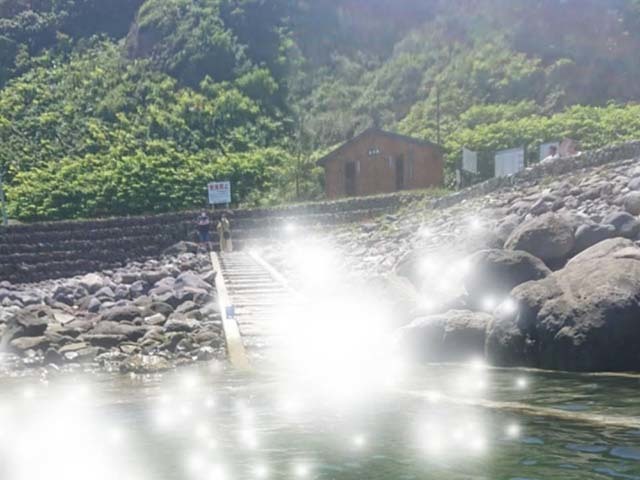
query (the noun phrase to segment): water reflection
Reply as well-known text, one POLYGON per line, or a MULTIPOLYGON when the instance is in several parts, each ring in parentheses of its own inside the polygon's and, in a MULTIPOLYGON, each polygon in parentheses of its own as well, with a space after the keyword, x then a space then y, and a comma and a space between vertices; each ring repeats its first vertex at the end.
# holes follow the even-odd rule
POLYGON ((373 396, 339 404, 334 399, 318 397, 313 389, 294 390, 282 376, 243 376, 202 367, 157 377, 100 377, 93 383, 66 380, 64 376, 49 380, 4 382, 0 397, 0 478, 13 480, 64 479, 108 478, 168 480, 298 478, 331 479, 448 478, 614 478, 640 478, 640 428, 602 422, 598 418, 640 418, 640 406, 636 401, 613 405, 609 396, 630 398, 639 386, 638 378, 577 376, 489 369, 476 362, 465 366, 435 366, 406 371, 403 383, 378 392, 373 396), (587 411, 571 413, 559 407, 574 404, 579 395, 587 411), (485 382, 484 388, 460 388, 479 378, 485 382), (552 411, 551 416, 522 408, 539 409, 539 401, 552 411), (524 391, 519 386, 520 378, 528 380, 524 391), (591 415, 592 423, 580 416, 591 415))

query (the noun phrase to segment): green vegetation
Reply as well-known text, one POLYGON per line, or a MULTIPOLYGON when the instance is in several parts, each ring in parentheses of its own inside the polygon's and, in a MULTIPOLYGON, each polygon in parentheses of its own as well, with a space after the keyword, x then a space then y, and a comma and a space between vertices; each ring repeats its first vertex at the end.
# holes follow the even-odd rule
POLYGON ((251 205, 314 199, 321 194, 320 172, 314 161, 327 150, 373 124, 435 141, 438 135, 436 109, 440 103, 440 135, 450 167, 458 161, 463 146, 483 151, 526 145, 533 159, 541 142, 569 136, 588 148, 640 137, 640 64, 635 60, 640 43, 640 0, 331 0, 324 2, 297 0, 0 0, 0 167, 6 174, 10 216, 25 220, 75 218, 165 211, 203 206, 207 181, 214 179, 234 181, 234 202, 251 205))

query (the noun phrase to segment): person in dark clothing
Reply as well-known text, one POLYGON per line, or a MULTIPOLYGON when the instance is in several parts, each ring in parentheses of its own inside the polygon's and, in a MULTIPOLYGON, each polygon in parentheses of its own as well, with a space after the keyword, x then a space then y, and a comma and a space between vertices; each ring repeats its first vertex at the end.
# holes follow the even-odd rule
POLYGON ((203 211, 198 218, 196 223, 196 227, 198 232, 200 243, 207 244, 210 240, 210 221, 207 213, 203 211))

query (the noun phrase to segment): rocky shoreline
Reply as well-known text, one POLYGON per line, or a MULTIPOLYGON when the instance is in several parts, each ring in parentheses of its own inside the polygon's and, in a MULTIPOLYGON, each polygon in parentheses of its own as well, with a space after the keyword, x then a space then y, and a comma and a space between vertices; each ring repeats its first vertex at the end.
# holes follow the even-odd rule
POLYGON ((577 170, 560 178, 551 176, 530 179, 526 174, 483 196, 463 200, 452 206, 435 209, 419 201, 377 221, 327 232, 314 240, 340 250, 346 258, 344 270, 361 277, 384 275, 406 280, 415 301, 396 311, 401 328, 394 337, 400 355, 409 352, 424 362, 467 361, 471 358, 483 358, 491 365, 577 371, 640 371, 640 159, 629 159, 577 170))
MULTIPOLYGON (((640 371, 640 159, 629 159, 576 170, 569 176, 532 178, 526 174, 482 196, 465 199, 453 205, 434 209, 432 201, 419 199, 373 221, 313 232, 301 228, 284 240, 264 239, 253 246, 297 285, 291 252, 301 246, 301 257, 320 259, 309 247, 318 246, 340 253, 341 265, 335 267, 337 276, 373 280, 394 306, 393 325, 401 327, 391 339, 402 354, 410 353, 425 362, 460 361, 483 357, 491 365, 578 371, 640 371)), ((0 284, 0 370, 12 370, 49 365, 73 366, 142 373, 164 370, 181 364, 227 357, 209 259, 192 244, 182 243, 166 252, 163 257, 96 274, 29 285, 0 284)))
POLYGON ((129 263, 126 267, 62 280, 54 280, 28 285, 13 285, 7 282, 0 283, 0 372, 12 372, 40 367, 97 369, 138 373, 154 373, 187 363, 226 358, 226 350, 214 282, 215 275, 207 254, 199 252, 196 244, 182 243, 168 249, 160 259, 129 263))

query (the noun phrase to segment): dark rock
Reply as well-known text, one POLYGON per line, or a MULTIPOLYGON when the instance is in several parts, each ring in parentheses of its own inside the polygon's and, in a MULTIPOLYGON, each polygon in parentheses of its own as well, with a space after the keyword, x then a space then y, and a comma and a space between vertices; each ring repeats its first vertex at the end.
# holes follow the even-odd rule
POLYGON ((569 221, 562 216, 552 213, 548 213, 526 222, 518 227, 511 235, 505 244, 505 248, 512 250, 521 250, 529 253, 539 258, 549 265, 565 260, 574 247, 574 233, 569 221))
POLYGON ((93 335, 105 335, 122 336, 128 340, 135 341, 143 337, 147 333, 148 327, 125 324, 118 322, 112 322, 102 321, 90 332, 93 335))
POLYGON ((465 361, 484 357, 485 331, 492 318, 489 314, 466 311, 449 311, 449 312, 417 319, 409 325, 399 330, 395 342, 395 346, 404 353, 407 352, 418 360, 430 362, 457 361, 465 361))
POLYGON ((199 325, 197 321, 179 316, 171 316, 164 325, 164 329, 169 332, 191 332, 195 330, 199 325))
POLYGON ((496 300, 500 300, 507 296, 513 288, 528 281, 541 279, 551 274, 550 270, 541 260, 526 252, 505 250, 485 250, 472 255, 469 260, 469 272, 464 279, 464 285, 473 305, 481 308, 483 300, 490 296, 496 300))
POLYGON ((559 198, 552 202, 551 210, 554 212, 556 212, 560 210, 565 207, 565 200, 561 199, 563 198, 559 198))
POLYGON ((155 313, 159 313, 166 316, 170 315, 174 311, 174 307, 173 307, 169 304, 161 302, 152 302, 149 306, 149 311, 155 313))
POLYGON ((627 212, 617 212, 607 215, 602 221, 603 224, 612 224, 616 229, 617 234, 625 238, 634 239, 640 232, 640 222, 627 212))
POLYGON ((186 301, 180 305, 176 308, 175 313, 184 314, 198 309, 199 308, 197 304, 192 301, 186 301))
POLYGON ((581 194, 579 198, 582 200, 594 200, 601 196, 601 191, 602 191, 601 187, 594 187, 585 191, 581 194))
POLYGON ((111 322, 130 321, 143 315, 140 309, 132 305, 126 306, 119 306, 113 307, 105 311, 102 315, 102 320, 111 322))
POLYGON ((616 235, 616 228, 612 225, 590 224, 586 224, 581 226, 576 230, 575 239, 574 253, 579 253, 607 239, 612 238, 616 235))
POLYGON ((157 303, 162 303, 170 305, 172 308, 172 312, 174 308, 175 308, 183 302, 183 294, 171 289, 168 289, 163 287, 160 289, 152 289, 149 293, 152 297, 157 303))
POLYGON ((84 320, 76 320, 71 322, 63 327, 57 328, 56 331, 61 334, 67 336, 76 337, 85 332, 89 331, 93 326, 92 322, 84 320))
POLYGON ((56 288, 54 292, 53 297, 56 301, 70 306, 74 304, 74 289, 69 286, 64 285, 56 288))
POLYGON ((127 337, 123 335, 103 334, 89 334, 82 337, 83 340, 94 346, 109 348, 114 347, 127 340, 127 337))
POLYGON ((172 332, 167 335, 167 342, 163 345, 163 349, 167 350, 171 352, 175 352, 178 344, 185 338, 186 338, 186 334, 183 332, 172 332))
POLYGON ((527 283, 515 288, 511 294, 518 307, 514 312, 502 311, 488 329, 486 353, 493 364, 504 366, 519 366, 576 371, 640 371, 640 253, 640 249, 631 241, 617 238, 606 240, 583 252, 569 262, 565 268, 540 281, 527 283))

